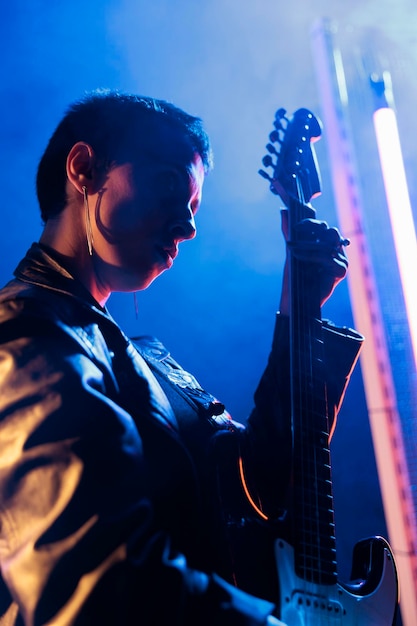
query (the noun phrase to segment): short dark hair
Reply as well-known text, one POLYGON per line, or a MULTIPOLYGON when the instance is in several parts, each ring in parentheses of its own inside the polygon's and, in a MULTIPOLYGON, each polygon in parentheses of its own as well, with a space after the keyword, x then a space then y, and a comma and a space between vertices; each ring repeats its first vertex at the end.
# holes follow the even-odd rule
POLYGON ((66 159, 72 147, 79 141, 87 142, 94 150, 100 162, 109 166, 121 159, 126 159, 127 149, 136 150, 132 140, 134 131, 146 132, 157 124, 167 122, 174 126, 188 139, 192 152, 200 155, 206 172, 212 168, 212 153, 209 138, 203 126, 202 120, 187 113, 173 104, 163 100, 105 89, 100 89, 88 93, 70 106, 53 134, 39 163, 36 180, 37 195, 41 211, 41 217, 44 222, 60 213, 66 205, 66 159))

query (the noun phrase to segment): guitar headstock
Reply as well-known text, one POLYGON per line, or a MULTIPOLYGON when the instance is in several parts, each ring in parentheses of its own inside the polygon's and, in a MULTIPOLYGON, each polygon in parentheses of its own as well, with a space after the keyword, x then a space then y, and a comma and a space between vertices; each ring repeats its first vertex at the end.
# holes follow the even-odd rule
POLYGON ((272 175, 261 169, 258 173, 270 182, 270 188, 273 193, 280 196, 287 207, 292 199, 305 204, 321 193, 320 176, 313 143, 321 137, 321 123, 308 109, 302 108, 296 111, 290 119, 286 117, 286 109, 280 109, 276 112, 273 131, 269 135, 270 142, 266 146, 269 153, 261 160, 265 168, 272 168, 272 175))

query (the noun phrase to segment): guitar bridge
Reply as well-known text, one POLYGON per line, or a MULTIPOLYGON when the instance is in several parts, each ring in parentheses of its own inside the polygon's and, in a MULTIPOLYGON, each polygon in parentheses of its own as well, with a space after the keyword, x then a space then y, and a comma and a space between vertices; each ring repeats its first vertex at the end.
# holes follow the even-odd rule
POLYGON ((311 623, 321 624, 321 616, 325 615, 329 618, 336 618, 346 614, 346 611, 338 600, 331 598, 325 598, 315 594, 296 590, 291 595, 282 598, 282 611, 289 624, 298 623, 294 621, 294 616, 307 612, 310 619, 315 620, 311 623))

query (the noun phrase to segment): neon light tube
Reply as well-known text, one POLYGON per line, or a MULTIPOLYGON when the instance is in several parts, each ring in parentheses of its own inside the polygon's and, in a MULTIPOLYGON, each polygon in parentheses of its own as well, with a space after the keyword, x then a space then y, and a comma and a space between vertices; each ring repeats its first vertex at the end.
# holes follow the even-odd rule
POLYGON ((410 202, 395 112, 390 106, 383 106, 374 112, 373 119, 389 213, 403 291, 415 363, 417 369, 417 282, 415 276, 417 268, 417 242, 412 210, 410 202))

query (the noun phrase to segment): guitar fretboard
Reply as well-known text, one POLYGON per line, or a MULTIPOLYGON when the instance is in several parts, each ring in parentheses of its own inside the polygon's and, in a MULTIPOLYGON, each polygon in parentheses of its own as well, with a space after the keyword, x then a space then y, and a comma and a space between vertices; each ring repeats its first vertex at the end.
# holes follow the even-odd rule
POLYGON ((310 276, 298 261, 292 261, 292 283, 298 287, 292 290, 291 340, 292 348, 291 369, 292 385, 292 411, 294 446, 294 467, 293 474, 294 496, 294 544, 296 573, 300 578, 319 584, 334 584, 337 580, 336 546, 329 441, 329 426, 324 369, 324 352, 320 314, 320 308, 311 293, 319 293, 318 281, 314 274, 310 276))

